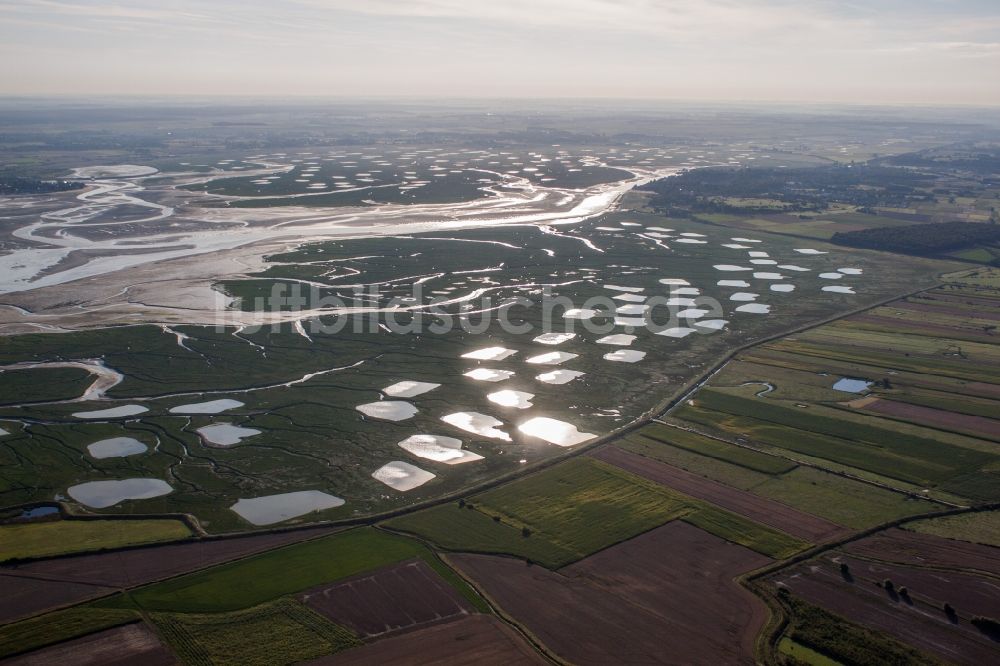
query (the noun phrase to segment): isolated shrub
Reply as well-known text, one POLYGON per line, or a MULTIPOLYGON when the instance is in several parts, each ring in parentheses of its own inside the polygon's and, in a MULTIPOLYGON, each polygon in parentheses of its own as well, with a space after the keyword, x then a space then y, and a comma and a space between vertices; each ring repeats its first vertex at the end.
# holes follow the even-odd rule
POLYGON ((523 526, 521 532, 523 537, 527 538, 531 535, 531 531, 527 526, 523 526))
POLYGON ((892 593, 895 588, 894 583, 889 579, 884 579, 882 585, 886 591, 892 593))
POLYGON ((493 515, 492 517, 493 521, 498 523, 501 522, 501 517, 498 515, 493 515))
POLYGON ((466 503, 465 500, 460 498, 458 501, 458 505, 460 509, 461 508, 465 507, 466 503))
POLYGON ((850 568, 848 564, 846 563, 840 563, 840 569, 841 573, 846 574, 850 573, 850 568))

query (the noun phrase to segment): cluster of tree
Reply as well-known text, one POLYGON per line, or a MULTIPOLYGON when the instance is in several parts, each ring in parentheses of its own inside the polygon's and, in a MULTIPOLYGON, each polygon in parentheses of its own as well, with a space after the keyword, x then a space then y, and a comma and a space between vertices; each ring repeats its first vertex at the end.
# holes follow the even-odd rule
POLYGON ((654 181, 641 188, 654 193, 650 205, 661 212, 676 217, 685 217, 698 212, 742 214, 760 212, 760 207, 739 205, 739 199, 776 200, 784 211, 824 210, 832 201, 870 208, 877 206, 900 206, 919 200, 930 200, 933 196, 923 188, 930 186, 931 176, 906 169, 868 165, 835 165, 821 167, 790 169, 768 168, 707 168, 690 170, 676 176, 654 181))
POLYGON ((60 180, 40 180, 16 176, 10 176, 0 175, 0 194, 4 195, 17 194, 41 194, 80 189, 84 187, 83 182, 60 180))
POLYGON ((847 246, 919 255, 936 255, 961 249, 1000 241, 1000 225, 964 222, 944 222, 892 227, 885 227, 835 233, 830 240, 834 243, 847 246))
POLYGON ((162 132, 148 133, 128 133, 97 131, 75 130, 62 132, 26 132, 22 133, 6 132, 0 133, 0 144, 5 148, 33 151, 57 150, 62 151, 97 150, 138 150, 163 147, 162 132))
POLYGON ((886 164, 942 171, 964 171, 986 176, 1000 173, 1000 146, 955 146, 946 148, 937 148, 883 158, 881 161, 886 164))

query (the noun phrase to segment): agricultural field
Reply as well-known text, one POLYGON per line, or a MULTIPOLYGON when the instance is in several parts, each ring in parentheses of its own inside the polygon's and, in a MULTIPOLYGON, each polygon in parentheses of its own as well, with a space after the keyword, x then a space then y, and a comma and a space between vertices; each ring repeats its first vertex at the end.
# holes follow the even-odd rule
POLYGON ((770 453, 870 475, 902 489, 916 490, 933 497, 986 501, 999 499, 998 455, 994 444, 1000 436, 1000 385, 992 383, 1000 369, 1000 347, 992 333, 992 305, 1000 301, 992 289, 953 283, 750 350, 725 367, 712 383, 673 415, 731 439, 740 438, 770 453), (970 318, 975 309, 981 321, 970 318))
POLYGON ((646 663, 658 661, 666 652, 672 659, 688 663, 752 663, 754 637, 768 614, 762 603, 732 581, 734 576, 769 562, 767 557, 714 536, 684 522, 675 521, 609 548, 555 572, 508 558, 485 555, 461 554, 447 556, 491 598, 563 660, 581 664, 602 664, 611 662, 646 663), (566 609, 573 609, 572 621, 567 621, 566 609))
MULTIPOLYGON (((598 450, 592 454, 595 458, 616 466, 680 492, 770 527, 770 533, 777 537, 783 532, 808 542, 820 542, 846 535, 848 531, 832 523, 762 497, 707 480, 687 472, 615 447, 606 447, 598 450)), ((785 537, 784 541, 791 552, 783 553, 787 556, 802 548, 803 542, 785 537)), ((700 511, 691 516, 686 516, 684 520, 696 519, 700 511)), ((753 533, 753 528, 745 531, 753 533)), ((768 553, 776 556, 780 553, 768 553)), ((738 539, 732 540, 743 543, 738 539)))
POLYGON ((159 583, 99 602, 99 606, 111 608, 140 608, 146 611, 182 613, 215 613, 241 610, 385 565, 419 556, 431 567, 459 586, 461 592, 472 595, 450 571, 443 566, 431 552, 417 542, 368 528, 361 528, 279 549, 159 583))
POLYGON ((150 626, 141 622, 133 622, 61 642, 4 660, 9 666, 44 666, 55 663, 68 663, 84 665, 140 663, 146 666, 171 666, 177 663, 175 656, 162 642, 150 626))
POLYGON ((113 609, 99 609, 76 607, 0 627, 0 658, 32 651, 51 645, 111 628, 136 622, 140 619, 139 614, 131 610, 113 609))
POLYGON ((323 616, 365 638, 378 637, 403 631, 411 631, 423 625, 468 615, 474 611, 468 602, 433 569, 420 559, 412 559, 306 591, 299 597, 303 604, 323 616))
MULTIPOLYGON (((903 524, 900 528, 887 529, 845 546, 845 551, 862 558, 887 561, 909 566, 981 572, 993 576, 1000 575, 1000 563, 997 559, 997 547, 919 532, 912 528, 928 521, 912 521, 903 524)), ((930 519, 935 521, 974 515, 974 511, 961 514, 930 519)))
POLYGON ((774 557, 786 556, 804 548, 805 543, 779 530, 771 528, 676 491, 653 480, 646 480, 620 468, 589 457, 571 459, 553 468, 487 492, 464 499, 461 504, 445 505, 385 522, 388 527, 425 538, 442 547, 451 550, 514 555, 550 568, 558 568, 675 519, 691 522, 716 535, 774 557))
POLYGON ((971 620, 976 617, 995 617, 1000 609, 995 592, 995 585, 990 578, 938 569, 933 570, 886 562, 893 557, 892 551, 880 553, 882 560, 860 559, 843 552, 833 551, 823 556, 788 569, 770 579, 771 583, 789 591, 796 597, 860 624, 883 632, 949 663, 976 664, 990 661, 996 653, 995 641, 974 626, 971 620))
POLYGON ((145 547, 94 553, 86 553, 0 565, 0 576, 5 592, 0 604, 0 621, 9 622, 66 606, 109 595, 131 586, 143 585, 268 550, 329 534, 334 531, 327 528, 272 534, 262 534, 223 539, 149 545, 145 547))
POLYGON ((329 622, 296 601, 282 600, 236 612, 205 614, 172 614, 158 613, 151 615, 154 622, 184 663, 195 666, 230 665, 234 666, 251 665, 292 664, 334 653, 361 644, 352 632, 329 622))
POLYGON ((468 616, 393 636, 325 658, 316 659, 313 663, 324 666, 366 666, 371 664, 398 663, 413 659, 416 653, 426 664, 445 663, 460 666, 479 666, 490 663, 541 665, 551 663, 533 649, 524 638, 505 623, 493 616, 478 614, 468 616))
POLYGON ((988 545, 1000 548, 1000 511, 995 510, 942 517, 908 523, 906 529, 925 534, 988 545))
MULTIPOLYGON (((652 424, 616 442, 616 447, 676 467, 701 477, 778 502, 813 516, 813 520, 792 521, 800 525, 810 524, 818 517, 846 528, 861 529, 906 516, 933 510, 933 505, 907 496, 812 467, 797 464, 784 457, 738 446, 726 441, 659 424, 652 424)), ((821 528, 814 537, 835 533, 821 528)))
POLYGON ((119 548, 128 546, 178 540, 191 536, 191 530, 179 520, 60 520, 34 523, 0 525, 0 562, 13 559, 33 558, 72 553, 119 548))
POLYGON ((923 666, 935 666, 941 663, 938 659, 878 631, 847 620, 820 607, 812 605, 790 594, 782 594, 779 587, 779 595, 783 606, 792 617, 788 632, 791 637, 782 640, 779 649, 815 666, 826 666, 830 664, 911 664, 923 666))
POLYGON ((419 535, 445 548, 516 555, 556 568, 679 517, 689 509, 683 499, 608 466, 583 458, 576 458, 553 468, 485 493, 467 498, 461 504, 445 505, 385 522, 389 528, 419 535))
POLYGON ((999 293, 986 268, 948 275, 942 286, 742 351, 666 417, 664 424, 648 424, 618 441, 617 448, 690 474, 688 482, 715 482, 854 529, 890 526, 860 540, 823 548, 821 554, 798 564, 779 566, 763 582, 790 622, 769 644, 774 653, 809 663, 976 663, 996 659, 996 643, 972 620, 997 616, 993 579, 997 572, 992 510, 910 520, 906 518, 996 501, 1000 480, 996 444, 1000 431, 999 354, 994 331, 999 293))

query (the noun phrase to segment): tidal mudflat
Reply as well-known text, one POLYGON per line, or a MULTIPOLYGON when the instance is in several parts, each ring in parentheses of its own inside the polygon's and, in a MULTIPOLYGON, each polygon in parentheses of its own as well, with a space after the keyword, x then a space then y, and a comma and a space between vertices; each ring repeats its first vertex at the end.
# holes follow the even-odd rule
MULTIPOLYGON (((212 208, 217 225, 239 219, 231 233, 270 239, 266 225, 278 224, 289 240, 254 258, 254 238, 238 253, 239 274, 214 282, 212 314, 222 312, 228 324, 219 329, 183 319, 200 310, 155 310, 157 325, 108 328, 89 344, 86 360, 107 359, 108 388, 58 410, 107 429, 82 444, 127 434, 126 428, 156 429, 159 444, 124 459, 144 476, 160 476, 165 465, 175 464, 180 479, 189 472, 211 487, 212 501, 181 484, 170 484, 218 529, 236 529, 246 522, 230 509, 238 500, 327 488, 358 515, 406 505, 371 473, 402 457, 442 479, 421 489, 421 497, 481 482, 554 453, 546 441, 518 427, 539 414, 597 437, 629 423, 663 397, 649 386, 675 387, 733 346, 877 297, 892 287, 874 260, 822 246, 829 256, 794 253, 796 241, 767 235, 731 242, 727 231, 686 219, 666 228, 660 216, 632 211, 604 212, 627 187, 608 186, 592 196, 568 191, 528 205, 498 195, 491 213, 481 201, 461 207, 431 203, 401 211, 359 201, 351 238, 327 236, 349 215, 345 207, 333 214, 309 203, 314 220, 302 222, 284 206, 212 208), (860 269, 873 292, 857 295, 822 292, 822 273, 837 272, 845 286, 860 278, 840 268, 860 269), (302 309, 253 309, 277 288, 309 295, 302 309), (506 298, 520 303, 508 311, 518 331, 502 328, 497 320, 506 298), (453 327, 441 333, 429 331, 436 312, 451 318, 453 327), (553 221, 549 209, 570 196, 572 213, 553 221), (562 299, 543 322, 543 294, 562 299), (425 328, 406 335, 395 331, 423 317, 425 328), (758 294, 771 294, 766 317, 758 294), (188 453, 211 456, 217 469, 188 453), (195 433, 209 446, 192 448, 195 433), (334 323, 346 323, 336 334, 325 329, 334 323), (485 218, 498 223, 470 229, 485 218), (323 305, 333 297, 343 305, 323 305)), ((375 163, 331 173, 329 190, 309 192, 325 158, 289 156, 296 179, 260 172, 252 188, 293 190, 315 202, 379 177, 375 163), (352 185, 334 194, 333 175, 352 185)), ((66 361, 63 346, 76 332, 59 338, 36 336, 31 357, 10 356, 8 363, 53 364, 66 361)), ((54 409, 43 405, 8 411, 0 416, 45 419, 54 409)), ((409 182, 438 180, 432 159, 425 174, 416 166, 409 182)), ((507 156, 482 157, 486 169, 506 166, 507 156)), ((232 240, 220 232, 213 251, 226 252, 232 240)), ((60 488, 85 477, 70 467, 60 488)), ((140 319, 154 310, 130 304, 140 319)), ((549 187, 527 172, 533 189, 549 187)), ((424 185, 403 192, 425 197, 424 185)), ((386 159, 395 163, 414 159, 401 154, 386 159)), ((201 300, 209 292, 185 291, 201 300)), ((167 215, 152 206, 149 215, 167 215)))
POLYGON ((498 382, 508 379, 516 373, 512 371, 481 368, 477 368, 463 374, 464 376, 478 381, 493 382, 498 382))
POLYGON ((194 403, 181 405, 174 407, 169 410, 171 414, 215 414, 244 406, 243 402, 232 399, 219 399, 198 403, 194 403))
POLYGON ((98 441, 87 445, 88 452, 90 456, 96 459, 123 457, 145 453, 148 449, 147 445, 134 438, 128 437, 118 437, 98 441))
POLYGON ((442 421, 459 429, 484 437, 510 441, 510 435, 499 428, 504 425, 503 421, 488 415, 475 412, 457 412, 440 417, 442 421))
POLYGON ((248 428, 225 423, 219 423, 202 427, 197 429, 197 433, 208 443, 212 445, 226 447, 238 444, 244 439, 261 434, 260 430, 252 428, 248 428))
POLYGON ((622 346, 629 346, 636 340, 637 336, 628 334, 614 334, 598 338, 595 342, 599 344, 622 346))
POLYGON ((230 508, 242 518, 254 525, 261 526, 274 524, 300 517, 309 513, 342 506, 344 500, 321 491, 307 490, 238 500, 230 508))
POLYGON ((138 415, 147 412, 148 408, 141 405, 123 405, 123 406, 93 411, 77 412, 73 414, 74 417, 82 419, 107 419, 120 418, 138 415))
POLYGON ((508 349, 501 347, 489 347, 466 353, 461 355, 462 358, 477 360, 502 360, 517 353, 515 350, 508 349))
POLYGON ((398 446, 415 456, 426 459, 451 465, 466 463, 480 460, 484 457, 471 451, 464 450, 462 441, 456 438, 440 435, 417 434, 413 435, 398 443, 398 446))
POLYGON ((110 507, 123 501, 148 499, 161 496, 172 492, 172 487, 163 480, 148 478, 130 478, 132 479, 92 481, 75 485, 67 490, 68 495, 76 501, 89 507, 98 509, 110 507))
POLYGON ((535 378, 539 381, 548 384, 553 384, 558 385, 565 384, 585 374, 584 372, 564 369, 559 369, 537 375, 535 378))
POLYGON ((533 341, 541 344, 552 345, 558 345, 568 341, 576 337, 576 333, 564 332, 552 332, 542 334, 534 338, 533 341))
POLYGON ((436 383, 413 381, 402 381, 387 387, 381 391, 386 395, 392 397, 410 398, 418 396, 440 387, 441 384, 436 383))
POLYGON ((434 478, 435 474, 403 461, 390 461, 371 474, 373 478, 395 490, 405 492, 420 486, 434 478))
POLYGON ((607 353, 603 355, 604 359, 609 361, 629 363, 635 363, 645 358, 647 352, 635 350, 615 350, 617 351, 607 353))
POLYGON ((527 435, 539 438, 552 444, 564 447, 573 446, 591 440, 597 436, 591 433, 580 432, 577 427, 569 423, 548 417, 535 417, 518 425, 518 430, 527 435))
POLYGON ((503 407, 508 407, 520 409, 525 409, 533 406, 531 400, 536 395, 534 394, 522 391, 508 390, 503 390, 486 395, 487 399, 494 403, 503 407))
POLYGON ((363 404, 356 407, 358 411, 367 416, 373 418, 391 421, 399 421, 408 419, 414 416, 418 411, 416 407, 410 403, 405 401, 386 400, 376 402, 363 404))
POLYGON ((548 352, 526 359, 525 363, 540 365, 557 365, 578 357, 578 355, 573 353, 558 351, 560 352, 548 352))

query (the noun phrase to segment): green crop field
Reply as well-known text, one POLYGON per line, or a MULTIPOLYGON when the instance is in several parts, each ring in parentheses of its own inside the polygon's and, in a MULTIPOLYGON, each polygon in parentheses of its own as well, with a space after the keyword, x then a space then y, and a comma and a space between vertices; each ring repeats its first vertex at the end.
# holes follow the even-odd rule
POLYGON ((441 507, 388 521, 387 526, 421 535, 448 549, 508 553, 525 557, 556 568, 676 518, 689 510, 683 499, 652 483, 588 458, 575 458, 552 468, 468 499, 475 508, 441 507), (524 536, 523 528, 530 530, 530 536, 524 536))
POLYGON ((437 546, 448 550, 513 555, 554 568, 578 559, 577 554, 533 532, 527 535, 518 527, 506 522, 494 521, 491 514, 484 513, 473 499, 468 504, 461 507, 454 503, 428 509, 384 523, 387 528, 413 534, 431 541, 437 546))
MULTIPOLYGON (((789 464, 789 470, 778 474, 768 475, 725 462, 721 457, 709 457, 662 442, 637 435, 630 435, 616 442, 616 446, 681 468, 704 477, 781 502, 846 527, 862 529, 905 516, 933 510, 933 504, 914 500, 905 495, 813 468, 789 464)), ((719 446, 726 446, 736 451, 744 450, 736 446, 719 442, 719 446)), ((663 438, 672 436, 667 431, 663 438)), ((677 431, 686 435, 698 435, 677 431)))
POLYGON ((903 527, 908 530, 959 540, 1000 547, 1000 511, 995 510, 961 514, 917 521, 906 523, 903 527))
POLYGON ((997 456, 981 450, 975 450, 875 426, 831 417, 810 409, 767 399, 746 398, 716 390, 709 389, 699 392, 694 407, 685 407, 677 412, 677 416, 748 436, 752 439, 809 455, 834 461, 912 483, 933 486, 941 485, 958 476, 978 472, 997 461, 997 456))
POLYGON ((784 559, 807 548, 810 544, 778 530, 760 524, 733 513, 719 509, 713 506, 706 505, 682 517, 684 521, 723 539, 746 547, 775 559, 784 559))
POLYGON ((710 457, 636 434, 630 434, 615 441, 615 446, 646 457, 678 467, 699 475, 740 489, 747 490, 766 481, 771 476, 726 461, 716 457, 710 457))
POLYGON ((793 469, 796 465, 788 460, 742 448, 711 438, 660 424, 653 423, 640 429, 639 434, 652 439, 705 456, 714 458, 766 474, 780 474, 793 469))
POLYGON ((365 527, 356 529, 307 542, 293 545, 149 586, 100 602, 101 607, 136 607, 148 611, 177 612, 214 612, 233 611, 268 602, 277 598, 406 559, 420 557, 452 583, 475 604, 481 603, 455 574, 422 545, 412 540, 365 527))
POLYGON ((18 558, 39 557, 114 548, 125 546, 183 539, 191 535, 190 529, 180 520, 152 520, 65 520, 24 524, 9 524, 0 526, 0 561, 18 558))
POLYGON ((1000 401, 968 396, 962 396, 923 389, 910 388, 901 390, 883 393, 897 401, 964 414, 989 418, 995 418, 1000 412, 1000 401))
POLYGON ((915 500, 905 495, 808 467, 800 467, 795 470, 753 488, 752 492, 776 500, 850 528, 862 529, 910 515, 932 511, 936 506, 924 501, 915 500))
POLYGON ((139 614, 132 610, 120 609, 99 609, 87 607, 76 607, 50 613, 0 627, 0 658, 36 649, 139 620, 139 614))
POLYGON ((296 601, 284 599, 278 601, 235 612, 207 614, 173 614, 157 613, 152 615, 153 621, 184 663, 190 666, 282 666, 313 659, 361 644, 360 640, 348 630, 332 623, 296 601))
POLYGON ((812 649, 800 644, 789 638, 783 638, 779 643, 779 651, 795 660, 797 664, 805 664, 808 666, 840 666, 840 662, 837 661, 812 649))
POLYGON ((535 561, 552 568, 560 567, 674 519, 681 518, 715 535, 774 557, 784 557, 809 545, 781 532, 756 523, 590 458, 575 458, 550 469, 466 500, 464 508, 454 505, 438 507, 388 521, 386 526, 420 535, 450 550, 511 554, 535 561))

